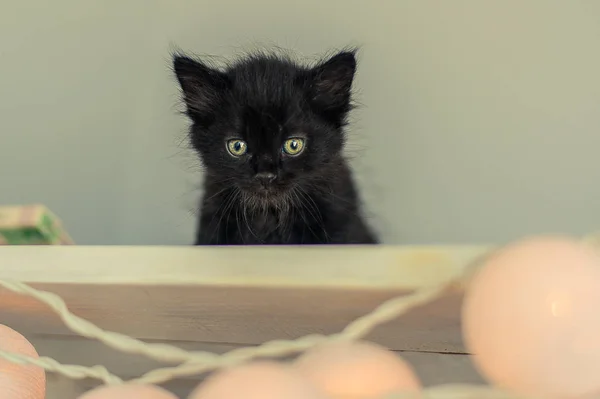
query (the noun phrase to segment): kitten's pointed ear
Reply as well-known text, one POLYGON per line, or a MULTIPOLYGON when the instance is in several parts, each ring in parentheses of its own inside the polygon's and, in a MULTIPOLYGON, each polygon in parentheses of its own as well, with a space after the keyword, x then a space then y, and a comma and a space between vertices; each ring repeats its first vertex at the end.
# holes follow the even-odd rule
POLYGON ((324 62, 317 66, 311 71, 313 76, 311 80, 310 91, 311 100, 316 107, 321 110, 329 113, 333 112, 338 114, 342 117, 350 110, 351 92, 356 66, 355 51, 345 51, 335 55, 324 62))
POLYGON ((224 92, 228 89, 228 80, 226 75, 221 72, 193 59, 184 56, 176 55, 173 58, 173 68, 181 87, 188 114, 195 121, 200 122, 209 120, 214 114, 222 100, 224 92))

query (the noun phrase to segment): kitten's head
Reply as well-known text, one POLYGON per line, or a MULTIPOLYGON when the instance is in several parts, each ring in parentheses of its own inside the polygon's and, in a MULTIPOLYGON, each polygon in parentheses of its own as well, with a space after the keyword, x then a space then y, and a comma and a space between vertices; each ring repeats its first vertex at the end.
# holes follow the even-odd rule
POLYGON ((284 57, 261 54, 250 55, 223 69, 214 68, 203 62, 179 55, 174 56, 174 69, 182 90, 187 113, 192 122, 191 143, 200 156, 208 174, 225 185, 238 187, 248 198, 259 199, 263 202, 278 202, 296 187, 313 183, 327 175, 326 171, 339 163, 344 143, 344 127, 351 104, 351 89, 356 66, 355 51, 343 51, 312 67, 303 67, 284 57))

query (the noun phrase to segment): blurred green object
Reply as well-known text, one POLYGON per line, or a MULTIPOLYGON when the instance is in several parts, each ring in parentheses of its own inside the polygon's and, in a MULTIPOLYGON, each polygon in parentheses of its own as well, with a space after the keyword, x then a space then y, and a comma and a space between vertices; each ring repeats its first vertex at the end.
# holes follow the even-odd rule
POLYGON ((59 218, 43 205, 25 205, 21 206, 10 206, 0 207, 0 245, 70 245, 74 244, 71 238, 63 227, 59 218))

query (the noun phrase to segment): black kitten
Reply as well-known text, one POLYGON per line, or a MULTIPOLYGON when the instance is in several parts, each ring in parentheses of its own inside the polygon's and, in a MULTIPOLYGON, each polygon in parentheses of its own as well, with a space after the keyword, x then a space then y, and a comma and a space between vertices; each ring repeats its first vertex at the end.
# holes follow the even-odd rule
POLYGON ((287 244, 372 244, 378 241, 361 216, 358 196, 350 170, 342 154, 345 139, 344 128, 351 105, 351 90, 356 64, 354 52, 341 52, 312 68, 302 67, 285 57, 261 54, 250 55, 222 70, 180 55, 174 56, 174 69, 182 89, 188 115, 192 122, 190 139, 205 168, 204 194, 195 245, 287 244))

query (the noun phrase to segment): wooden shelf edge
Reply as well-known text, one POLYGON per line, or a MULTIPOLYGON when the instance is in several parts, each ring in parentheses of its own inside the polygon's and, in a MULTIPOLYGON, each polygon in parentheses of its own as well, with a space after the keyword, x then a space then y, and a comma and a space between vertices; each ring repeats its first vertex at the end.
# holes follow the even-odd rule
POLYGON ((211 285, 215 286, 274 287, 416 289, 460 277, 474 260, 489 251, 490 246, 436 246, 308 247, 175 247, 143 246, 139 247, 121 246, 45 246, 33 247, 13 246, 0 248, 0 279, 46 284, 51 283, 118 285, 211 285))

